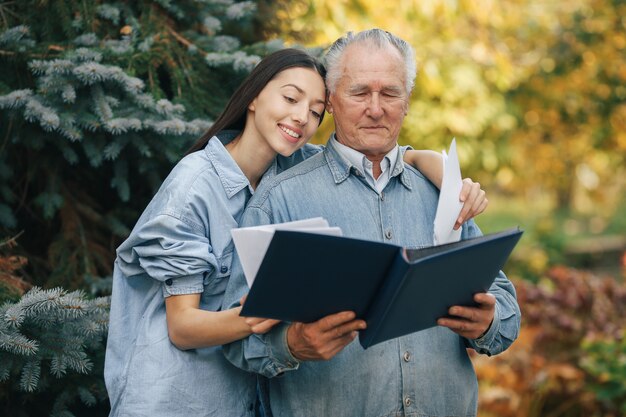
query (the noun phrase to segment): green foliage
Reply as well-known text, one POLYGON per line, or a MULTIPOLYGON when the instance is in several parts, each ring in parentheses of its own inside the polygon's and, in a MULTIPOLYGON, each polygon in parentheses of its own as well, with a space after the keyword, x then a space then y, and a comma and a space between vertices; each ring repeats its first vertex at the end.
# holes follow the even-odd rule
POLYGON ((624 409, 624 373, 626 313, 626 284, 609 277, 599 277, 586 272, 563 267, 556 267, 551 269, 548 275, 537 284, 524 283, 518 286, 525 325, 535 329, 533 351, 544 360, 546 375, 533 382, 541 384, 534 388, 542 391, 540 416, 563 408, 563 415, 575 415, 577 411, 589 416, 618 416, 624 409))
MULTIPOLYGON (((626 88, 626 23, 623 18, 626 8, 623 0, 576 0, 561 2, 436 0, 424 1, 381 2, 373 0, 315 0, 308 2, 296 1, 280 14, 288 18, 280 23, 281 30, 293 40, 305 40, 315 45, 327 45, 347 31, 379 27, 402 36, 415 47, 419 72, 399 141, 419 149, 441 150, 448 147, 452 137, 456 137, 463 174, 481 182, 492 204, 478 220, 481 225, 494 209, 515 213, 503 227, 519 224, 528 231, 522 243, 525 257, 519 264, 522 269, 527 258, 532 260, 521 274, 536 279, 549 265, 569 261, 565 255, 569 245, 578 235, 626 235, 624 210, 626 190, 626 88), (502 197, 497 208, 495 196, 502 197), (531 233, 536 239, 525 238, 531 233)), ((317 141, 324 142, 333 126, 329 116, 316 136, 317 141)))
POLYGON ((71 410, 79 403, 91 407, 107 400, 102 376, 104 340, 107 329, 109 301, 108 297, 88 299, 82 291, 68 292, 59 288, 44 290, 34 287, 17 302, 8 302, 0 307, 0 381, 2 388, 0 412, 4 415, 72 415, 71 410), (42 395, 49 399, 49 403, 40 400, 42 395))
POLYGON ((624 415, 624 379, 626 375, 624 367, 624 329, 626 325, 626 284, 607 276, 599 276, 590 272, 564 267, 553 267, 536 283, 525 281, 515 282, 522 314, 522 328, 518 339, 506 353, 492 358, 475 355, 473 360, 480 383, 480 416, 485 417, 541 417, 545 416, 574 417, 616 417, 624 415))
POLYGON ((0 173, 0 228, 7 235, 23 230, 19 250, 31 260, 28 274, 34 284, 74 289, 85 287, 84 276, 102 277, 111 275, 113 250, 130 229, 164 177, 190 144, 206 130, 234 89, 264 53, 283 45, 279 42, 269 44, 253 43, 255 2, 224 0, 202 1, 140 1, 134 2, 61 0, 56 1, 3 2, 0 23, 0 173), (238 37, 245 33, 246 44, 238 37))
POLYGON ((619 339, 591 339, 583 341, 582 348, 584 352, 584 356, 581 360, 581 366, 590 376, 591 381, 589 385, 599 400, 611 404, 615 404, 614 408, 623 414, 626 414, 626 336, 619 339))
POLYGON ((0 2, 0 231, 2 236, 19 236, 19 246, 12 245, 11 254, 0 253, 0 300, 8 302, 0 310, 0 414, 13 416, 46 415, 106 415, 108 407, 102 373, 108 302, 106 298, 91 299, 78 289, 86 289, 93 295, 109 294, 115 248, 128 233, 165 176, 193 142, 208 128, 236 87, 263 55, 282 46, 282 42, 259 43, 261 30, 255 17, 257 2, 232 0, 175 1, 165 0, 116 1, 96 0, 30 0, 0 2), (39 286, 19 298, 33 284, 39 286))

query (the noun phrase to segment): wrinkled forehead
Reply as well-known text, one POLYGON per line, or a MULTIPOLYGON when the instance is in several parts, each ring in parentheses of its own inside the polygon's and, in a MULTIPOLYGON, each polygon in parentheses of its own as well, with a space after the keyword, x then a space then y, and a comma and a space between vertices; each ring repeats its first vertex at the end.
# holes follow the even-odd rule
POLYGON ((349 45, 346 49, 343 56, 341 67, 341 79, 350 84, 375 84, 379 86, 398 86, 403 89, 406 79, 406 69, 401 54, 396 48, 391 45, 381 47, 365 41, 349 45))

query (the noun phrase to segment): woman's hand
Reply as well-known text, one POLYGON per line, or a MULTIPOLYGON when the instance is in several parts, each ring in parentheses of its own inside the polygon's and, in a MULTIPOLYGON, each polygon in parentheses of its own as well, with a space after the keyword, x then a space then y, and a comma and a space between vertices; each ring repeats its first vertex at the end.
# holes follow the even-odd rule
POLYGON ((471 180, 470 178, 464 178, 459 200, 464 203, 464 204, 457 220, 454 226, 454 230, 456 230, 466 221, 480 214, 486 209, 488 202, 485 191, 480 188, 480 184, 471 180))
MULTIPOLYGON (((257 334, 263 334, 267 332, 277 324, 281 321, 280 320, 270 319, 251 317, 246 317, 245 322, 250 328, 251 332, 257 334)), ((242 307, 248 295, 244 295, 239 301, 242 307)))

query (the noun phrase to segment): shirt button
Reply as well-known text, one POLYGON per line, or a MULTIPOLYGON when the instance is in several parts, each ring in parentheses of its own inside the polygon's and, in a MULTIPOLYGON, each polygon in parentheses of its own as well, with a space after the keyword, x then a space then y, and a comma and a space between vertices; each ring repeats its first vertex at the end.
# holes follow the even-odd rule
POLYGON ((228 267, 224 265, 222 267, 221 265, 220 272, 222 273, 226 273, 228 271, 228 267))
POLYGON ((408 351, 407 351, 403 354, 403 358, 405 362, 409 362, 411 359, 411 353, 408 351))
POLYGON ((173 280, 170 278, 171 279, 167 279, 165 282, 166 285, 171 286, 173 284, 173 280))
POLYGON ((385 235, 386 239, 390 239, 392 238, 392 234, 391 230, 387 230, 385 233, 385 235))
POLYGON ((412 403, 412 401, 410 397, 405 397, 404 402, 405 406, 410 406, 412 403))
POLYGON ((383 201, 385 200, 385 197, 384 192, 381 192, 380 196, 380 200, 383 201))

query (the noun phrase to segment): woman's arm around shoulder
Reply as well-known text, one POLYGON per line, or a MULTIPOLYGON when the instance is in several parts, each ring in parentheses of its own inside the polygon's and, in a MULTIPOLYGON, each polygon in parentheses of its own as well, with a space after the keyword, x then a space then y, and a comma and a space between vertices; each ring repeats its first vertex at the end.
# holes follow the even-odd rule
MULTIPOLYGON (((443 162, 442 155, 434 151, 428 150, 409 150, 404 153, 404 162, 412 166, 421 172, 436 186, 440 189, 443 178, 443 162)), ((480 184, 469 179, 465 177, 459 198, 464 204, 454 227, 456 231, 464 222, 480 214, 486 209, 488 202, 485 191, 480 188, 480 184)))

